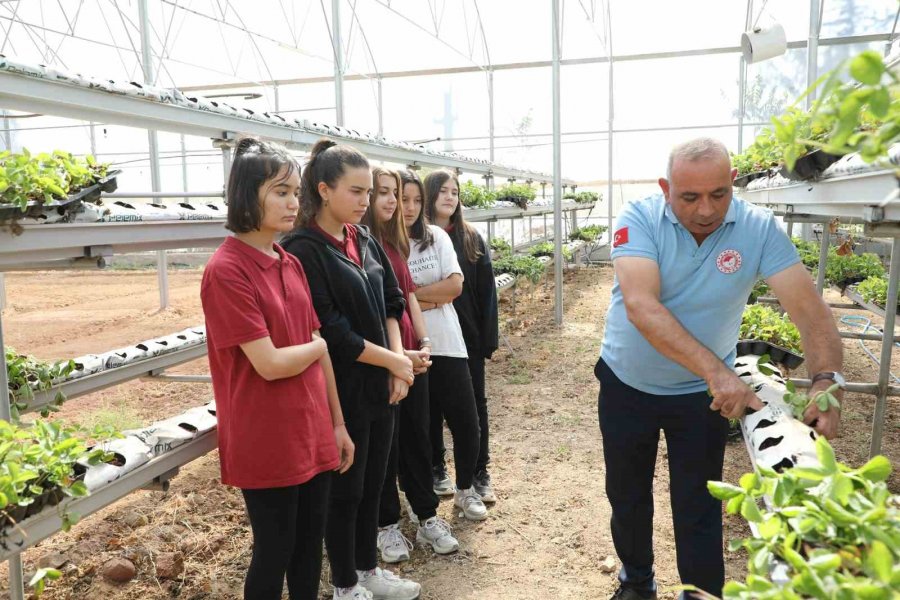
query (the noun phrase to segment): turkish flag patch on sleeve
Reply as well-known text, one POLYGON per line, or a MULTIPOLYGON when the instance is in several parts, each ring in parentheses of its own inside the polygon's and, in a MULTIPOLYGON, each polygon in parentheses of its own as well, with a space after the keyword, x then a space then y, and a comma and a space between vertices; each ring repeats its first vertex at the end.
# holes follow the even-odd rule
POLYGON ((616 230, 614 235, 613 242, 613 247, 615 248, 628 243, 629 239, 628 234, 628 226, 616 230))

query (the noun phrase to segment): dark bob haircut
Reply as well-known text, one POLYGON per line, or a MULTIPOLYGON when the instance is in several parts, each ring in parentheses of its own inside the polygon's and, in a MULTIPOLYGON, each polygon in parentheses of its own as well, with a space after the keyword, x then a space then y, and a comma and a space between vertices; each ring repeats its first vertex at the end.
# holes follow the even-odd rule
POLYGON ((291 176, 295 171, 299 171, 299 165, 292 155, 281 145, 252 138, 243 138, 237 144, 230 172, 227 190, 227 202, 228 206, 226 228, 235 233, 246 233, 259 230, 262 218, 262 210, 260 204, 260 189, 268 182, 275 184, 291 176))

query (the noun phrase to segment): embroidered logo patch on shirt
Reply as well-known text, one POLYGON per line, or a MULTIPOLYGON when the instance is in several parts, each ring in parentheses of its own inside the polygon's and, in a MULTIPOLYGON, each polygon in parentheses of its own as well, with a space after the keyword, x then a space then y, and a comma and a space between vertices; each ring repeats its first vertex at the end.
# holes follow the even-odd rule
POLYGON ((628 235, 628 226, 619 229, 615 232, 613 240, 613 246, 614 248, 628 243, 629 240, 628 235))
POLYGON ((732 274, 736 272, 741 268, 742 260, 742 256, 737 250, 731 249, 726 249, 717 256, 716 264, 719 271, 725 274, 732 274))

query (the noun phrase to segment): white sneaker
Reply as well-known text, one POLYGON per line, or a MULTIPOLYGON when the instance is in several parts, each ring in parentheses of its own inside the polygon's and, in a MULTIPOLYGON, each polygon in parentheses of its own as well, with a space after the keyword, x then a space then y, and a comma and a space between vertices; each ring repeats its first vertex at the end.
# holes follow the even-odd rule
POLYGON ((465 518, 475 521, 481 521, 486 519, 488 515, 487 510, 481 498, 475 490, 473 486, 467 489, 456 491, 454 498, 454 505, 463 511, 465 518))
POLYGON ((359 585, 371 592, 373 600, 417 600, 421 592, 421 587, 418 583, 398 577, 390 571, 376 567, 372 575, 365 571, 358 571, 359 585))
POLYGON ((459 547, 457 539, 452 536, 451 529, 448 523, 444 520, 437 517, 432 517, 417 529, 416 540, 419 544, 426 545, 431 545, 435 553, 443 555, 452 553, 457 551, 459 547))
POLYGON ((340 592, 339 588, 335 588, 333 594, 333 600, 372 600, 373 596, 371 592, 358 584, 351 588, 348 589, 342 593, 340 592))
POLYGON ((381 553, 382 560, 386 563, 397 563, 403 561, 409 560, 409 552, 413 547, 412 543, 405 537, 399 528, 399 525, 395 523, 387 527, 379 528, 377 539, 377 546, 381 553))

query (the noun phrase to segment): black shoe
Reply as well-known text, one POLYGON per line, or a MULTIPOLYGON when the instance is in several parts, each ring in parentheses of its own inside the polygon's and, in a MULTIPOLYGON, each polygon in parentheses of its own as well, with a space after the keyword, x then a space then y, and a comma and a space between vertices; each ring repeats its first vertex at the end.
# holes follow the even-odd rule
POLYGON ((610 600, 657 600, 657 593, 654 591, 642 591, 632 587, 628 587, 621 585, 620 586, 613 595, 610 600))
POLYGON ((474 477, 473 484, 475 491, 481 496, 483 503, 490 504, 497 502, 497 498, 493 490, 490 476, 487 471, 484 469, 477 472, 474 477))

